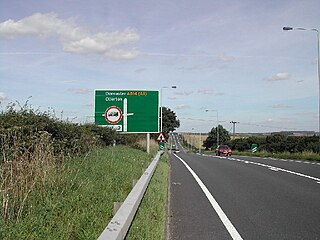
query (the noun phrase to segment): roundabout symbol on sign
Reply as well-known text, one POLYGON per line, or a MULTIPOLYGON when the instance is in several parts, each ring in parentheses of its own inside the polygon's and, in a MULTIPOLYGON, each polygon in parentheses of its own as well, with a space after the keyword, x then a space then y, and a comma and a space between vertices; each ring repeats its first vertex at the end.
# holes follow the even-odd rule
POLYGON ((121 109, 119 107, 115 106, 112 106, 108 108, 105 112, 105 117, 107 121, 111 124, 117 124, 121 120, 123 115, 121 109))

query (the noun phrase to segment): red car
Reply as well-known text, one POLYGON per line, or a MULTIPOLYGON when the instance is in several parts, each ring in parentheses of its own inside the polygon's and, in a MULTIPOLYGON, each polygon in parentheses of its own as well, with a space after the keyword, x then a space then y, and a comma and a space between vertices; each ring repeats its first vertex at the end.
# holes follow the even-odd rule
POLYGON ((226 145, 221 145, 220 147, 219 145, 217 149, 216 147, 216 155, 218 156, 222 155, 226 156, 230 156, 232 155, 232 151, 230 147, 226 145))

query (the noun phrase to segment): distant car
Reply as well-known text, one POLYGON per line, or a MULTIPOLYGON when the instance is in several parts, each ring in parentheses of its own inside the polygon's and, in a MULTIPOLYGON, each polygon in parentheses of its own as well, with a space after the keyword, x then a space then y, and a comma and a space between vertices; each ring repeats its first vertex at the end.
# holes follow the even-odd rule
POLYGON ((179 150, 175 144, 173 144, 171 150, 174 152, 179 152, 179 150))
POLYGON ((227 145, 220 145, 222 146, 218 146, 216 149, 216 155, 218 156, 222 155, 226 156, 230 156, 232 155, 232 151, 230 147, 227 145))

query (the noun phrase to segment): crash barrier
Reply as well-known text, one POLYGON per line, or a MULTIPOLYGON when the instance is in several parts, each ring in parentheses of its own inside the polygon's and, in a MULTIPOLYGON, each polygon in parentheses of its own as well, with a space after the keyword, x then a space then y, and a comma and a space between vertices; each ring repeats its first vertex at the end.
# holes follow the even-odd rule
POLYGON ((97 240, 122 240, 124 239, 131 224, 149 183, 155 170, 161 155, 163 154, 163 151, 158 151, 158 152, 146 170, 142 175, 129 194, 123 203, 107 226, 101 234, 97 240))

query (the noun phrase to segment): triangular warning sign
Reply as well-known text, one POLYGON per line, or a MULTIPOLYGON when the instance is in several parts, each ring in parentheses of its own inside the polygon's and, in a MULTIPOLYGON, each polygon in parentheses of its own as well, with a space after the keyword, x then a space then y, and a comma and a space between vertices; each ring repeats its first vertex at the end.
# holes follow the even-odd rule
POLYGON ((157 138, 157 141, 161 141, 162 142, 166 141, 166 139, 163 133, 161 132, 160 132, 157 138))

